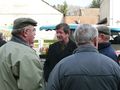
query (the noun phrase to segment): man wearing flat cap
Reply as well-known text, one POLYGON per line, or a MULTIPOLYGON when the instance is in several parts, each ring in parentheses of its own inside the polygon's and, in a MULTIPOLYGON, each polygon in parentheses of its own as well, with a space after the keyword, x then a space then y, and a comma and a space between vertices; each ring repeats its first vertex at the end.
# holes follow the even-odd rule
POLYGON ((114 49, 109 41, 110 39, 111 32, 109 28, 110 27, 108 27, 104 25, 98 25, 97 28, 99 33, 99 37, 98 44, 99 42, 98 47, 99 52, 111 58, 116 62, 119 63, 118 58, 117 60, 117 56, 115 52, 115 49, 114 49))
POLYGON ((30 18, 19 18, 14 21, 13 26, 12 37, 10 41, 6 43, 3 47, 0 48, 0 90, 43 90, 43 81, 44 81, 42 77, 42 67, 40 62, 39 57, 36 53, 30 46, 32 44, 33 44, 34 39, 35 35, 35 27, 37 24, 38 23, 34 20, 30 18))

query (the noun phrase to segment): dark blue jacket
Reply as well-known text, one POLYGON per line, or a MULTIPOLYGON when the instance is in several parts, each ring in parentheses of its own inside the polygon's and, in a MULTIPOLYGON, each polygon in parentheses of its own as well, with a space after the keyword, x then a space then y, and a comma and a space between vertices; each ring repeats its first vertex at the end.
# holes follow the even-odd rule
POLYGON ((82 46, 77 49, 75 53, 75 54, 69 56, 61 60, 55 67, 51 73, 47 84, 46 90, 120 90, 120 68, 118 64, 116 63, 110 58, 104 55, 99 53, 97 50, 97 49, 90 45, 85 45, 87 46, 82 46))
POLYGON ((115 53, 115 49, 111 46, 111 43, 107 42, 109 43, 102 43, 98 45, 98 48, 99 52, 111 58, 116 62, 119 63, 116 52, 115 53))

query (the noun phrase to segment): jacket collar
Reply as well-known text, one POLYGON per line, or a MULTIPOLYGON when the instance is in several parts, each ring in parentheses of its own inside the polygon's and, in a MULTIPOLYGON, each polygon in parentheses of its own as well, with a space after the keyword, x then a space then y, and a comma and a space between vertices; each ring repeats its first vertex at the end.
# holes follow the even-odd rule
POLYGON ((23 44, 27 46, 29 46, 21 37, 17 36, 12 36, 11 41, 17 42, 18 43, 23 44))
POLYGON ((99 43, 98 46, 98 50, 99 50, 109 47, 111 44, 112 43, 106 42, 104 43, 99 43))
POLYGON ((82 45, 77 48, 73 53, 88 52, 95 52, 99 53, 97 49, 93 46, 89 44, 85 45, 82 45))

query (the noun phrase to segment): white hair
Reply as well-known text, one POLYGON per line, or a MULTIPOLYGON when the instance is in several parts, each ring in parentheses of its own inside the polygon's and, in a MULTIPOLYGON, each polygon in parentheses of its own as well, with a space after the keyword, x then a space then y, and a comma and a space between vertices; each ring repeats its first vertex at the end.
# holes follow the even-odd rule
POLYGON ((78 26, 75 31, 74 34, 74 38, 77 45, 85 44, 89 43, 96 37, 98 37, 98 30, 93 26, 89 24, 82 24, 78 25, 78 26))

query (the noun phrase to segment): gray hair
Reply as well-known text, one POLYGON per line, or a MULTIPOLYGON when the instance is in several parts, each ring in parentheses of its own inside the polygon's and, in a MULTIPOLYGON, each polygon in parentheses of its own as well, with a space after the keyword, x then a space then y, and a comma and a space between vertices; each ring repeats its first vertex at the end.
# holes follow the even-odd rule
POLYGON ((94 27, 92 25, 86 24, 82 24, 78 25, 78 26, 75 31, 74 34, 74 38, 77 45, 86 44, 91 43, 89 42, 93 42, 91 41, 96 37, 98 37, 98 30, 94 27))
POLYGON ((27 25, 27 26, 19 28, 20 29, 15 29, 12 31, 12 35, 17 35, 26 30, 30 27, 28 26, 33 26, 31 25, 27 25))
POLYGON ((16 35, 22 33, 20 32, 24 31, 24 28, 21 28, 17 29, 16 30, 14 29, 11 33, 12 35, 16 35))

